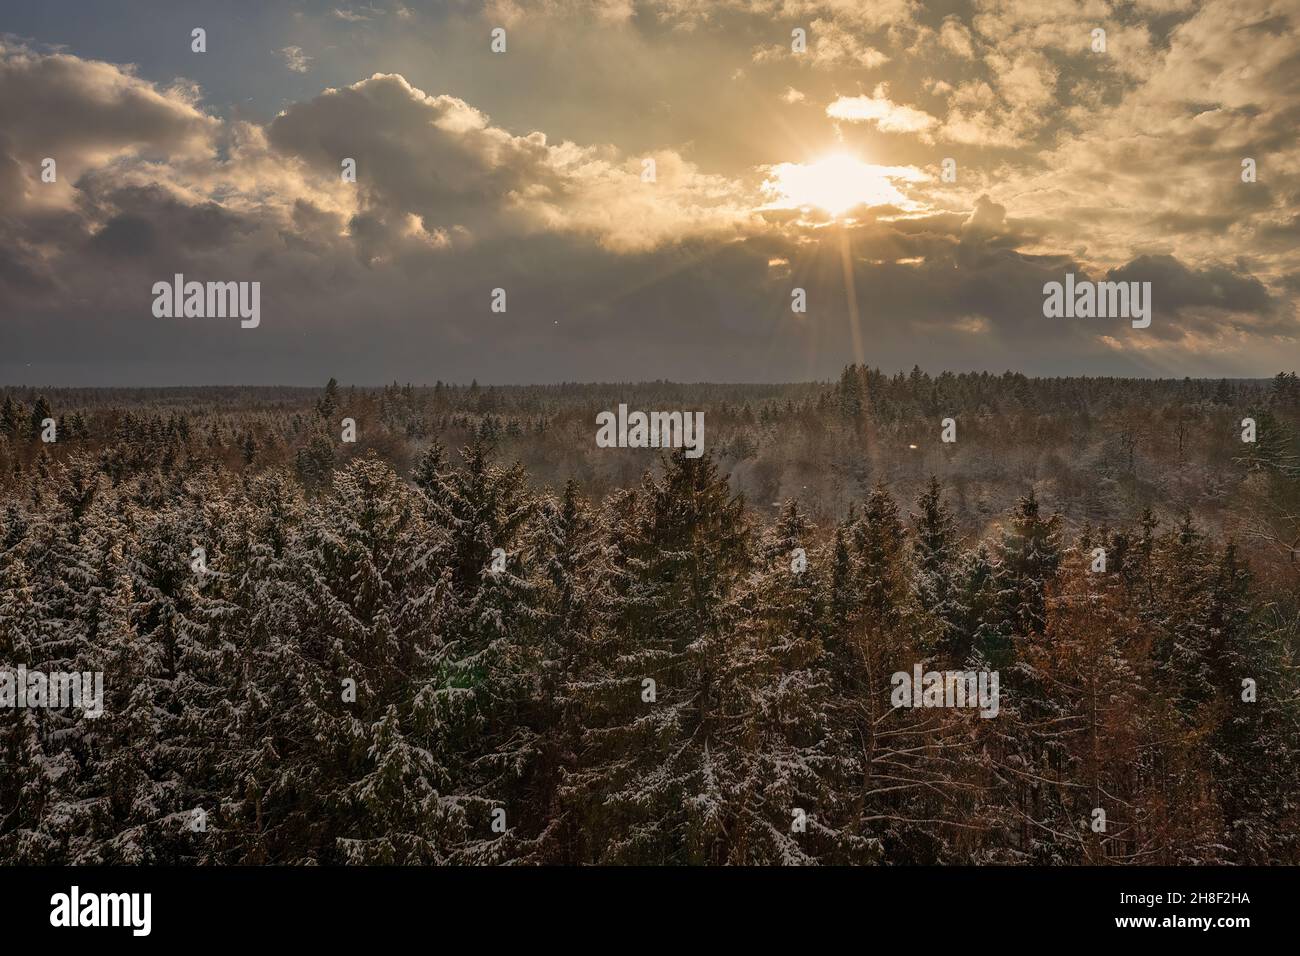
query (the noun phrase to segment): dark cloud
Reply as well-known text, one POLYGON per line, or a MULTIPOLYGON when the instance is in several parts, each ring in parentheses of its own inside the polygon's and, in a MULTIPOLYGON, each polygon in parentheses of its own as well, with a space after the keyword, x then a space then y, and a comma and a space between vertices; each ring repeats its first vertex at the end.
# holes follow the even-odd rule
POLYGON ((412 213, 423 217, 427 228, 463 226, 477 233, 488 227, 504 210, 512 196, 528 189, 533 195, 556 193, 564 184, 552 168, 543 136, 517 137, 489 125, 486 117, 469 105, 451 96, 430 96, 412 88, 402 76, 378 75, 343 90, 330 90, 308 102, 292 105, 268 126, 270 144, 280 152, 303 160, 321 175, 339 178, 343 158, 356 159, 359 190, 365 194, 369 205, 391 212, 412 213))
POLYGON ((74 179, 87 168, 128 152, 165 158, 205 151, 219 123, 193 105, 185 88, 163 91, 135 76, 130 69, 60 53, 43 54, 0 40, 0 116, 3 120, 4 137, 0 142, 0 171, 11 199, 15 189, 14 172, 19 170, 27 190, 41 188, 39 163, 46 157, 55 158, 62 179, 74 179))
POLYGON ((1140 256, 1124 266, 1108 271, 1106 279, 1116 281, 1150 281, 1161 308, 1179 312, 1195 307, 1207 307, 1231 312, 1264 314, 1273 312, 1276 304, 1263 284, 1253 276, 1241 275, 1224 266, 1214 266, 1200 270, 1193 270, 1170 255, 1140 256))
MULTIPOLYGON (((116 383, 281 382, 431 380, 530 381, 647 379, 775 380, 832 376, 850 360, 881 366, 1108 374, 1205 374, 1274 361, 1295 343, 1295 268, 1277 268, 1295 226, 1294 193, 1273 159, 1257 188, 1237 182, 1235 148, 1221 144, 1222 178, 1191 207, 1178 204, 1185 185, 1144 165, 1159 149, 1138 136, 1115 154, 1086 155, 1074 180, 1045 160, 1034 173, 962 159, 962 186, 949 191, 919 174, 906 182, 907 203, 854 209, 847 222, 813 210, 765 208, 757 190, 762 173, 723 176, 695 166, 686 143, 656 151, 658 182, 641 182, 641 156, 597 140, 562 142, 520 125, 508 130, 456 95, 427 95, 398 74, 380 74, 290 103, 266 125, 207 116, 187 85, 155 86, 123 66, 6 48, 0 62, 0 272, 0 381, 116 383), (1136 331, 1124 320, 1051 320, 1042 316, 1043 285, 1066 275, 1152 283, 1156 312, 1150 329, 1136 331), (252 331, 221 319, 154 319, 151 285, 178 272, 190 279, 262 282, 262 323, 252 331), (37 164, 49 149, 60 156, 58 189, 42 191, 37 164), (340 182, 340 161, 357 160, 358 184, 340 182), (489 311, 494 288, 507 290, 508 312, 489 311), (807 291, 808 313, 790 311, 795 286, 807 291), (1155 205, 1131 209, 1113 197, 1142 197, 1155 205), (1241 241, 1232 247, 1212 244, 1233 229, 1241 241)), ((1030 125, 1051 113, 1041 96, 1068 56, 1040 62, 1026 51, 990 65, 1001 105, 985 117, 1030 125)), ((1237 133, 1260 115, 1241 104, 1220 114, 1203 110, 1175 121, 1192 124, 1178 146, 1237 133)), ((962 34, 932 17, 918 45, 973 64, 962 34)), ((754 137, 792 161, 810 158, 768 118, 754 137)), ((935 149, 911 142, 906 161, 933 168, 935 149)), ((910 9, 901 3, 870 29, 892 31, 910 9)), ((707 136, 711 128, 694 115, 681 132, 707 136)), ((703 89, 693 107, 704 113, 721 101, 703 89)), ((962 20, 977 54, 982 34, 962 20)), ((912 101, 899 81, 889 97, 912 101)), ((723 20, 749 16, 737 3, 723 20)))

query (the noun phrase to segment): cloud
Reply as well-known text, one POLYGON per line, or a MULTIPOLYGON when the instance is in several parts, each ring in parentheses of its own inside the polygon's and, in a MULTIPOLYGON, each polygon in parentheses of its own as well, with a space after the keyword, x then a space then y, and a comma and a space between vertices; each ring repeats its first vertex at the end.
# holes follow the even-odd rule
POLYGON ((338 19, 348 22, 362 22, 369 21, 378 11, 373 8, 363 8, 365 12, 342 8, 335 8, 333 11, 333 16, 338 19))
POLYGON ((975 57, 973 37, 970 30, 956 17, 949 17, 944 20, 939 33, 939 41, 941 46, 948 51, 964 59, 971 59, 975 57))
MULTIPOLYGON (((1294 239, 1278 229, 1291 220, 1300 191, 1300 151, 1293 136, 1282 133, 1300 119, 1294 75, 1297 58, 1293 44, 1274 27, 1285 5, 1262 0, 1201 4, 1170 29, 1164 49, 1148 58, 1144 81, 1125 90, 1109 105, 1099 100, 1071 113, 1068 123, 1036 157, 1038 166, 1015 178, 1014 195, 1025 215, 1050 219, 1050 230, 1059 244, 1086 243, 1089 260, 1112 268, 1136 255, 1174 255, 1193 266, 1204 267, 1246 256, 1252 269, 1274 283, 1295 259, 1294 239), (1241 182, 1242 158, 1252 157, 1269 172, 1254 183, 1241 182)), ((1049 118, 1058 107, 1042 99, 1032 111, 1049 118)))
POLYGON ((1003 232, 1006 227, 1006 207, 993 202, 986 196, 982 195, 978 198, 968 219, 963 223, 962 228, 963 233, 969 235, 981 234, 992 235, 1003 232))
MULTIPOLYGON (((399 52, 363 53, 389 67, 341 74, 359 80, 289 103, 264 123, 186 82, 149 82, 136 68, 12 45, 0 49, 0 232, 0 381, 319 382, 333 374, 360 381, 471 377, 486 381, 656 377, 764 380, 830 376, 847 360, 910 368, 924 342, 926 366, 1064 373, 1257 374, 1296 353, 1297 98, 1285 11, 1267 0, 1240 0, 1160 11, 1124 8, 1117 39, 1151 37, 1142 67, 1097 60, 1070 34, 1037 49, 1019 39, 993 43, 981 25, 1049 31, 1053 17, 977 2, 971 19, 917 22, 917 9, 901 4, 883 21, 873 6, 840 2, 748 4, 737 1, 674 16, 666 4, 642 4, 607 33, 610 61, 663 54, 671 67, 652 95, 672 110, 632 112, 622 96, 580 98, 579 110, 547 87, 477 85, 448 62, 457 88, 428 94, 391 69, 399 52), (1041 286, 1066 274, 1153 281, 1156 313, 1151 328, 1043 319, 1041 286), (161 323, 150 315, 150 286, 178 272, 201 279, 262 281, 264 321, 256 332, 204 320, 161 323), (811 24, 809 61, 782 52, 733 85, 724 79, 773 38, 773 15, 811 24), (789 186, 831 204, 868 200, 837 219, 771 205, 775 169, 790 170, 789 186), (950 153, 960 161, 956 183, 939 181, 939 156, 950 153), (809 314, 789 313, 792 286, 808 290, 809 314), (508 289, 509 313, 488 312, 489 291, 508 289), (57 156, 59 182, 40 182, 40 160, 57 156), (1259 182, 1240 182, 1241 157, 1258 159, 1259 182), (828 110, 782 109, 794 91, 828 110), (816 173, 816 162, 838 154, 855 160, 816 173), (906 51, 929 29, 924 64, 906 51), (342 159, 357 160, 357 183, 341 180, 342 159), (857 305, 858 340, 850 331, 849 288, 857 305), (894 59, 871 66, 870 49, 886 49, 894 59)), ((565 44, 542 21, 553 6, 572 29, 586 7, 568 0, 521 11, 549 55, 564 59, 565 44)), ((262 57, 288 88, 286 48, 262 57)), ((373 20, 366 35, 399 26, 365 7, 348 7, 373 20)), ((1071 31, 1075 14, 1052 8, 1071 31)), ((464 29, 483 32, 477 11, 464 29)))
POLYGON ((1264 314, 1272 311, 1274 303, 1266 288, 1254 277, 1239 274, 1226 266, 1218 265, 1201 270, 1193 270, 1170 255, 1141 256, 1122 266, 1108 271, 1106 279, 1116 281, 1150 281, 1158 292, 1161 308, 1179 311, 1193 307, 1208 307, 1230 312, 1264 314))
POLYGON ((209 155, 220 123, 200 110, 193 88, 179 84, 165 90, 138 78, 131 68, 59 53, 45 54, 0 39, 0 146, 0 169, 6 170, 6 188, 0 190, 0 205, 30 202, 45 204, 70 202, 72 183, 85 171, 132 155, 148 158, 186 158, 209 155), (50 185, 40 181, 40 163, 46 156, 55 160, 59 181, 50 185))
POLYGON ((312 58, 305 55, 301 47, 295 46, 286 46, 279 51, 284 58, 286 66, 291 72, 300 73, 307 73, 312 58))
MULTIPOLYGON (((59 264, 60 252, 74 254, 87 243, 88 230, 106 224, 87 191, 105 169, 154 168, 212 160, 221 123, 198 108, 193 87, 180 83, 164 90, 137 77, 131 68, 59 53, 43 53, 9 41, 0 41, 0 114, 6 118, 0 130, 0 314, 22 302, 57 296, 69 279, 59 264), (52 159, 53 183, 42 179, 43 163, 52 159)), ((102 242, 110 246, 133 239, 138 244, 151 243, 152 223, 125 219, 102 242)))
POLYGON ((832 118, 850 122, 870 123, 883 132, 918 134, 925 134, 940 123, 937 119, 924 111, 893 102, 888 98, 886 85, 880 83, 871 96, 840 97, 826 107, 826 115, 832 118))
POLYGON ((591 235, 614 248, 646 247, 701 232, 726 231, 745 216, 745 206, 737 200, 740 187, 723 177, 707 175, 672 150, 659 150, 645 156, 627 157, 611 147, 549 142, 541 131, 518 136, 492 124, 486 115, 454 96, 425 94, 400 76, 379 74, 341 90, 328 90, 312 100, 288 107, 267 128, 267 141, 274 150, 300 161, 320 177, 337 176, 343 158, 354 158, 358 172, 358 210, 369 216, 368 225, 405 223, 408 215, 417 216, 427 227, 475 240, 507 235, 570 231, 591 235), (654 162, 654 181, 643 179, 647 160, 654 162))
POLYGON ((808 49, 802 53, 794 54, 790 43, 769 45, 755 49, 751 57, 759 63, 780 62, 791 56, 797 62, 821 70, 829 70, 846 66, 874 69, 888 63, 890 58, 878 49, 863 41, 858 34, 829 19, 814 19, 806 30, 808 49))
POLYGON ((788 209, 813 206, 837 216, 859 206, 888 206, 895 210, 916 208, 916 204, 909 200, 899 187, 905 184, 920 181, 927 177, 914 167, 888 167, 864 163, 847 154, 835 154, 810 163, 780 163, 767 168, 768 177, 761 186, 769 201, 769 209, 788 209))

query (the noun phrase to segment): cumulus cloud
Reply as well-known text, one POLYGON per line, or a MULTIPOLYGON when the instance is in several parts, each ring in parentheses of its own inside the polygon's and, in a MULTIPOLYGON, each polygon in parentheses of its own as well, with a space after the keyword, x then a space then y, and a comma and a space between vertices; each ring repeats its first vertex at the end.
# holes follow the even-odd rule
POLYGON ((887 87, 880 83, 870 96, 864 95, 851 97, 841 96, 826 107, 826 115, 834 119, 872 124, 883 132, 925 134, 940 123, 937 119, 924 111, 905 105, 892 102, 889 98, 887 87))
POLYGON ((60 53, 44 54, 0 40, 0 154, 0 168, 5 188, 0 189, 0 203, 71 201, 71 185, 84 171, 130 156, 177 159, 210 154, 219 123, 199 109, 193 88, 180 84, 164 90, 137 77, 130 68, 60 53), (46 157, 54 159, 59 176, 55 184, 40 182, 40 163, 46 157))
MULTIPOLYGON (((913 4, 733 3, 606 5, 612 60, 691 43, 715 52, 718 79, 758 59, 742 80, 710 84, 707 57, 687 77, 665 70, 690 96, 654 91, 670 107, 581 136, 627 108, 621 94, 569 104, 546 89, 517 89, 508 102, 469 88, 425 92, 388 67, 343 74, 357 80, 281 106, 261 120, 167 76, 153 83, 135 68, 15 45, 0 47, 0 306, 5 337, 0 380, 135 382, 380 380, 470 377, 517 381, 607 378, 783 379, 832 375, 845 361, 1053 372, 1257 373, 1296 348, 1297 96, 1286 6, 1267 0, 1129 6, 1118 12, 1112 49, 1144 50, 1141 66, 1095 59, 1075 7, 976 1, 970 17, 927 18, 913 4), (200 320, 160 323, 149 314, 151 284, 177 272, 203 279, 262 281, 264 322, 255 333, 200 320), (1153 283, 1153 326, 1044 320, 1041 288, 1066 274, 1153 283), (772 41, 773 13, 810 25, 809 60, 772 41), (939 180, 939 157, 950 152, 961 161, 956 182, 939 180), (809 313, 787 312, 791 285, 808 290, 809 313), (488 313, 488 293, 506 287, 510 312, 488 313), (922 71, 904 59, 918 37, 928 54, 922 71), (999 40, 997 31, 1022 29, 1052 41, 999 40), (1241 182, 1242 157, 1258 160, 1259 182, 1241 182), (58 182, 40 181, 43 157, 58 159, 58 182), (344 158, 356 160, 357 182, 339 176, 344 158), (804 97, 828 109, 782 109, 804 97), (843 214, 807 215, 803 201, 843 214), (859 306, 853 335, 849 289, 859 306)), ((516 10, 517 17, 591 19, 589 4, 561 0, 516 10)), ((364 34, 402 28, 379 7, 339 7, 369 21, 364 34)), ((288 83, 289 48, 267 46, 268 67, 288 83)))
POLYGON ((628 157, 611 147, 550 144, 542 131, 518 136, 492 124, 486 115, 453 95, 428 95, 397 75, 377 75, 341 90, 328 90, 312 100, 290 106, 267 127, 267 141, 274 150, 300 161, 321 177, 336 175, 344 157, 357 161, 359 209, 374 224, 404 222, 409 214, 420 218, 427 228, 469 240, 568 230, 591 235, 614 248, 646 247, 698 233, 726 231, 746 216, 746 209, 736 201, 739 186, 722 177, 706 175, 671 149, 640 157, 628 157), (654 181, 644 179, 647 161, 653 162, 654 181))

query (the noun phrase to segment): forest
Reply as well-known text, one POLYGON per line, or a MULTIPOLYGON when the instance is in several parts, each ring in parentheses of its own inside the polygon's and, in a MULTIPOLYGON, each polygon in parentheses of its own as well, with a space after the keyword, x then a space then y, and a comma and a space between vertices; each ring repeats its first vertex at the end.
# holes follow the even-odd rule
POLYGON ((103 715, 56 707, 0 707, 0 862, 15 864, 1051 864, 1300 864, 1300 383, 1293 371, 1268 380, 1140 380, 882 371, 853 364, 836 381, 770 385, 648 383, 287 388, 0 389, 0 669, 103 673, 103 715), (706 454, 596 447, 596 416, 619 406, 704 411, 706 454), (998 711, 892 706, 891 675, 919 668, 999 673, 998 711), (956 442, 941 441, 941 419, 955 420, 956 442))

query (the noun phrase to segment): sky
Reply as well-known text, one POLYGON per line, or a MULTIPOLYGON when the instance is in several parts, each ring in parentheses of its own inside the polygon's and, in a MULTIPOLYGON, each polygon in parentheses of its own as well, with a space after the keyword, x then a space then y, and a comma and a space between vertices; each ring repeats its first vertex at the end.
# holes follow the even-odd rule
POLYGON ((7 2, 0 16, 0 384, 116 386, 415 382, 529 383, 649 380, 763 382, 832 378, 850 361, 884 368, 1078 375, 1260 377, 1300 367, 1300 43, 1300 0, 939 0, 646 0, 532 0, 528 2, 40 2, 7 2), (1079 281, 1151 283, 1151 325, 1139 329, 1127 318, 1045 317, 1044 286, 1070 274, 1079 281), (256 328, 226 316, 157 316, 153 286, 178 274, 197 282, 258 282, 261 308, 256 328))

